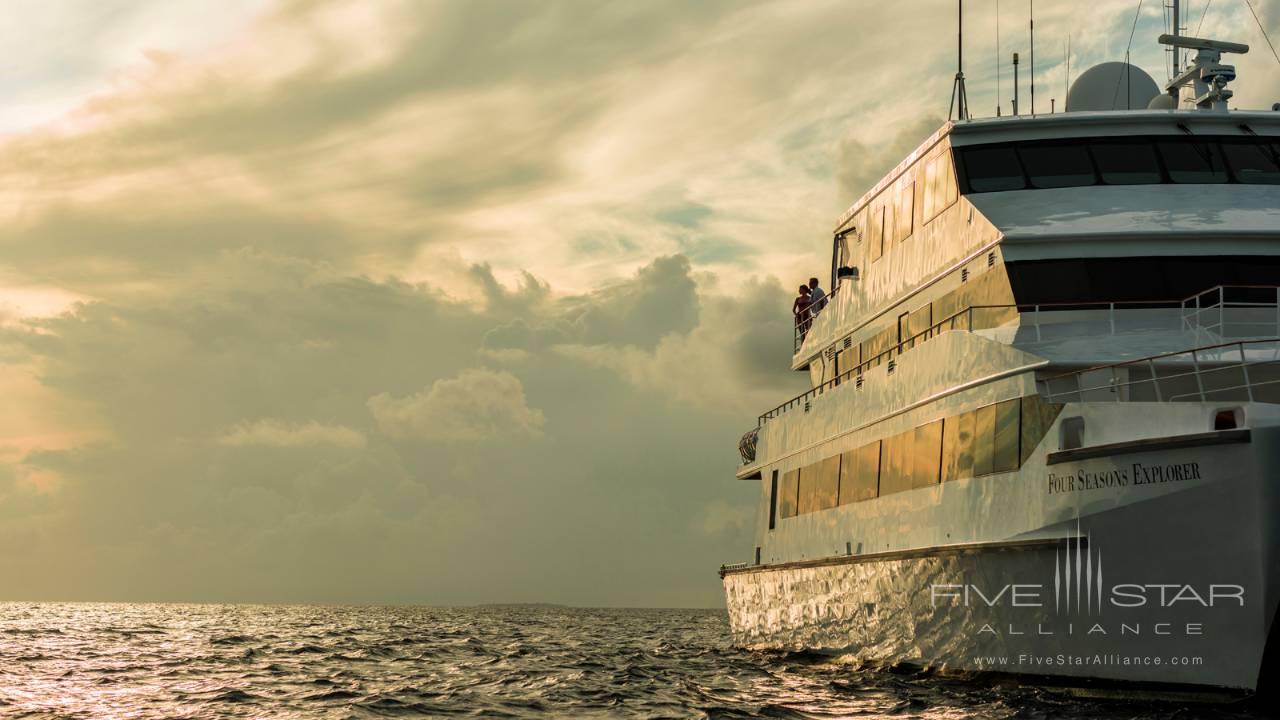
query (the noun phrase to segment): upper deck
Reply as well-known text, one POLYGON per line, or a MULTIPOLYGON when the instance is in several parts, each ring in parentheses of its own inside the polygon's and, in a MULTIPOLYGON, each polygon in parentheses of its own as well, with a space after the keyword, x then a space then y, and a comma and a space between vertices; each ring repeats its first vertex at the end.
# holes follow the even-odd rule
POLYGON ((1066 302, 1105 298, 1135 300, 1186 296, 1216 284, 1264 281, 1256 273, 1280 272, 1269 264, 1280 257, 1280 112, 1147 111, 1079 112, 946 123, 845 212, 834 230, 831 302, 814 321, 793 359, 793 369, 805 369, 835 341, 874 326, 900 324, 913 305, 955 292, 970 276, 994 268, 1008 276, 1008 296, 984 298, 989 304, 1066 302), (1207 267, 1196 258, 1234 259, 1223 266, 1207 267), (849 279, 841 267, 857 268, 858 280, 849 279))

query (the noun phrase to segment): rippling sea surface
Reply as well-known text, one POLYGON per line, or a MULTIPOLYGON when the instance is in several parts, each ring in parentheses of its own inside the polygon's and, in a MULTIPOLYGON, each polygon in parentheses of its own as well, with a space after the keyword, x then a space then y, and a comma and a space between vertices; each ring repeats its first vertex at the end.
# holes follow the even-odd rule
POLYGON ((0 604, 0 717, 33 718, 350 718, 440 716, 508 717, 1041 718, 1253 718, 1270 716, 1249 707, 1082 700, 1044 689, 1001 682, 860 669, 834 658, 792 654, 748 652, 730 647, 726 614, 722 611, 593 609, 542 607, 469 608, 183 605, 39 604, 0 604))

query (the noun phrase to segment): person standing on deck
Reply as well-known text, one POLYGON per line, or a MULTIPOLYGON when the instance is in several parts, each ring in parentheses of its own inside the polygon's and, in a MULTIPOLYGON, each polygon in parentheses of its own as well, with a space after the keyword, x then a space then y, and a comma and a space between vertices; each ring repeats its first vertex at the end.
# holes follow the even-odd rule
POLYGON ((810 290, 808 286, 802 284, 799 286, 798 295, 793 302, 793 313, 795 317, 795 323, 800 341, 802 343, 811 323, 811 307, 810 290))
POLYGON ((810 277, 808 284, 811 316, 815 316, 824 308, 827 303, 827 298, 826 294, 819 286, 819 280, 815 277, 810 277))

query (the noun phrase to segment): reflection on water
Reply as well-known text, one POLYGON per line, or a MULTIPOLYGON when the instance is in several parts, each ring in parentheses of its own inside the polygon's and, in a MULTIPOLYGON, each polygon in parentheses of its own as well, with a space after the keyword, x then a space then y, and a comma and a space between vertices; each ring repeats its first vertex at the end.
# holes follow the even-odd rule
POLYGON ((1042 689, 1005 683, 859 669, 837 659, 793 654, 744 652, 729 647, 726 615, 722 611, 582 609, 543 607, 483 608, 52 604, 0 604, 0 717, 156 717, 179 718, 264 717, 326 718, 467 715, 483 717, 588 716, 596 717, 1125 718, 1254 718, 1268 715, 1242 707, 1200 706, 1184 709, 1169 704, 1078 700, 1042 689))

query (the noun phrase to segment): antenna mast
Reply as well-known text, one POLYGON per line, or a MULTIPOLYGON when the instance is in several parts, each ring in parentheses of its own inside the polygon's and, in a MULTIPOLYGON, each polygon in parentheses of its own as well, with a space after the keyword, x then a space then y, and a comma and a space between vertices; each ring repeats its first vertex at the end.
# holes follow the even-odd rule
POLYGON ((949 112, 948 121, 954 116, 957 120, 968 120, 969 116, 963 69, 963 0, 958 0, 958 47, 957 71, 954 82, 951 102, 949 106, 949 112))
POLYGON ((1030 93, 1031 115, 1035 116, 1035 84, 1034 86, 1035 72, 1034 37, 1034 0, 1029 0, 1030 12, 1030 93))

